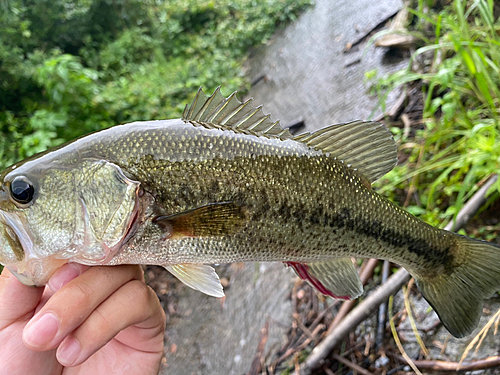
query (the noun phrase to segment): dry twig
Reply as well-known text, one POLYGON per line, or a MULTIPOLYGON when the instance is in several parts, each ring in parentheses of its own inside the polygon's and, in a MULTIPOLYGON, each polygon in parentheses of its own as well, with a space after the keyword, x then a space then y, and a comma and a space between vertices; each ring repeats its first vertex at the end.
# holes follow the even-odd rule
POLYGON ((342 363, 353 370, 363 375, 373 375, 372 373, 367 370, 356 364, 337 354, 333 354, 332 357, 339 362, 342 363))
POLYGON ((492 326, 495 325, 494 335, 497 331, 500 318, 500 308, 479 332, 469 344, 465 350, 460 360, 461 364, 465 359, 472 348, 477 345, 475 353, 477 354, 478 350, 489 331, 492 326))
POLYGON ((273 363, 273 366, 276 367, 277 365, 285 360, 291 356, 299 352, 305 348, 313 341, 314 337, 316 337, 319 331, 323 330, 326 327, 322 324, 319 324, 313 332, 312 330, 313 339, 309 338, 308 338, 298 346, 289 348, 284 354, 273 363))
POLYGON ((405 113, 401 115, 401 119, 403 122, 404 126, 403 137, 401 138, 406 139, 407 139, 410 133, 412 123, 408 115, 408 114, 405 113))
MULTIPOLYGON (((411 197, 415 191, 419 175, 417 174, 415 175, 414 175, 411 181, 408 191, 407 196, 403 205, 405 208, 409 205, 411 197)), ((415 168, 418 169, 421 164, 423 160, 423 157, 425 153, 425 148, 423 144, 419 144, 420 148, 419 155, 415 168)), ((406 123, 405 126, 406 128, 406 123)))
MULTIPOLYGON (((447 371, 451 372, 462 371, 472 371, 486 369, 495 367, 500 366, 500 356, 493 356, 495 357, 490 357, 480 360, 462 363, 456 362, 451 362, 435 360, 416 360, 412 362, 420 369, 424 370, 447 371)), ((401 357, 397 357, 402 361, 405 361, 405 359, 401 357)))
POLYGON ((477 211, 486 201, 486 194, 490 187, 494 185, 498 178, 498 175, 492 175, 482 187, 470 198, 457 215, 454 221, 452 221, 444 228, 447 230, 456 231, 469 221, 470 219, 477 211))
POLYGON ((394 104, 388 112, 382 114, 374 119, 375 122, 379 122, 383 120, 384 118, 393 119, 399 113, 403 110, 403 106, 408 96, 407 88, 403 89, 397 100, 396 100, 394 104))
POLYGON ((394 340, 398 348, 404 359, 410 366, 414 371, 414 372, 419 375, 423 375, 422 374, 411 359, 410 358, 405 351, 401 343, 395 327, 392 307, 393 305, 393 296, 390 296, 389 301, 389 305, 390 325, 394 340))
MULTIPOLYGON (((378 322, 376 336, 376 342, 375 346, 378 351, 383 345, 385 328, 386 320, 386 314, 387 308, 386 303, 382 303, 379 307, 378 318, 378 322)), ((385 260, 383 264, 381 285, 384 284, 389 276, 390 266, 390 261, 385 260)))
POLYGON ((414 282, 414 279, 411 279, 406 289, 403 286, 404 302, 405 306, 411 326, 417 341, 424 355, 427 359, 429 356, 429 352, 426 347, 419 333, 414 319, 411 305, 409 297, 409 294, 414 282))
POLYGON ((269 330, 269 321, 266 321, 264 326, 261 330, 261 334, 256 354, 252 363, 250 370, 249 375, 258 375, 261 370, 262 359, 268 338, 269 330))
POLYGON ((353 41, 346 44, 344 51, 345 54, 347 52, 355 46, 359 45, 360 44, 365 40, 376 30, 380 28, 386 24, 388 20, 389 20, 396 16, 400 12, 398 11, 395 12, 390 14, 375 25, 370 29, 365 32, 353 41))

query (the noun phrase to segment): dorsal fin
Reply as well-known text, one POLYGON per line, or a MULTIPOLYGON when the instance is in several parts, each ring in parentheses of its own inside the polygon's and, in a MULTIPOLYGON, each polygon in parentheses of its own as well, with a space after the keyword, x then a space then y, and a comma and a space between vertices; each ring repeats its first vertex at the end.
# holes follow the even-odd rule
POLYGON ((235 131, 244 133, 283 139, 293 138, 288 129, 284 129, 280 126, 279 121, 273 122, 270 119, 270 115, 263 115, 262 106, 256 107, 252 106, 253 98, 241 103, 236 97, 236 92, 232 93, 229 97, 225 98, 220 92, 220 87, 218 87, 211 96, 205 95, 200 87, 195 97, 190 105, 186 105, 182 116, 182 120, 192 122, 193 124, 208 127, 231 129, 235 131))
POLYGON ((183 121, 190 122, 196 126, 203 126, 209 128, 230 129, 236 132, 281 139, 291 139, 303 143, 309 147, 332 155, 358 171, 365 178, 371 183, 389 172, 397 163, 397 147, 390 131, 381 123, 358 121, 332 125, 312 133, 307 133, 293 137, 288 129, 284 129, 280 126, 279 121, 272 122, 269 115, 263 115, 262 106, 256 107, 252 106, 253 98, 241 103, 236 97, 236 91, 226 98, 220 93, 220 87, 218 87, 211 96, 204 95, 201 87, 190 105, 186 105, 182 117, 183 121))
POLYGON ((355 169, 371 183, 389 172, 397 163, 397 147, 390 131, 382 124, 375 122, 355 121, 353 122, 332 125, 312 133, 306 133, 292 138, 293 140, 301 142, 312 148, 328 153, 355 169))

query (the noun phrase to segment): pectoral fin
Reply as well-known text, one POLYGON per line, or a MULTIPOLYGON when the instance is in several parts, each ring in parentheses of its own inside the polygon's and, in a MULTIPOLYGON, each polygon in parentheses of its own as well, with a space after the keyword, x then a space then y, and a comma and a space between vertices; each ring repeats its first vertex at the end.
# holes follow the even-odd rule
POLYGON ((319 291, 334 298, 348 300, 354 299, 363 293, 363 286, 356 270, 350 258, 336 258, 331 260, 323 262, 298 263, 294 262, 286 262, 285 264, 291 266, 300 278, 307 281, 319 291))
POLYGON ((178 239, 184 237, 208 237, 230 235, 235 233, 242 227, 245 222, 245 215, 242 207, 232 202, 222 202, 220 203, 212 203, 173 215, 157 217, 154 221, 164 229, 166 233, 166 238, 171 239, 178 239))
POLYGON ((200 264, 179 264, 166 266, 164 267, 186 285, 205 294, 216 297, 224 297, 223 289, 218 276, 215 271, 211 266, 200 264))

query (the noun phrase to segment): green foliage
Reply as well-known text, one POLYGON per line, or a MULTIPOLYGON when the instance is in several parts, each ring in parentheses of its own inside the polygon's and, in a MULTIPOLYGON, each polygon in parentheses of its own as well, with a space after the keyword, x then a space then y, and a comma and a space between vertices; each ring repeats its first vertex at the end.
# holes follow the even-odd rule
POLYGON ((247 82, 242 73, 242 65, 250 48, 266 41, 280 23, 292 21, 310 0, 223 0, 217 1, 195 0, 82 0, 39 0, 32 2, 24 0, 3 0, 0 6, 0 170, 18 160, 86 133, 117 124, 133 121, 179 117, 183 109, 201 85, 207 93, 222 84, 225 93, 244 87, 247 82))
MULTIPOLYGON (((408 178, 420 200, 420 204, 408 207, 411 211, 431 223, 435 224, 449 220, 461 209, 465 201, 477 190, 479 183, 500 170, 500 21, 494 17, 494 0, 478 0, 472 1, 454 0, 452 4, 437 14, 425 14, 414 10, 415 15, 432 26, 435 42, 417 50, 413 58, 423 54, 433 54, 433 67, 429 73, 417 73, 406 70, 395 73, 379 81, 376 88, 383 97, 389 90, 399 85, 420 80, 424 83, 424 115, 425 129, 417 134, 416 142, 408 145, 409 140, 396 135, 405 150, 410 149, 408 163, 395 169, 383 182, 382 192, 388 195, 395 188, 408 188, 408 178)), ((499 194, 500 182, 491 189, 490 193, 499 194)))

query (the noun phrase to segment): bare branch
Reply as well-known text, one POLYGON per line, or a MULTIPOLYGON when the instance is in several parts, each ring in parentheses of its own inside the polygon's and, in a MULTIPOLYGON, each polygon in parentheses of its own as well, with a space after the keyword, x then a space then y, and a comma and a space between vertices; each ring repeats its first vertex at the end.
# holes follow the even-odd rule
POLYGON ((373 375, 373 373, 372 373, 367 370, 356 364, 337 354, 333 354, 333 358, 339 362, 343 363, 343 364, 362 375, 373 375))
MULTIPOLYGON (((414 360, 413 363, 420 369, 424 370, 447 371, 451 372, 462 371, 472 371, 491 368, 496 367, 500 365, 500 356, 493 356, 495 357, 490 357, 480 360, 462 363, 456 362, 452 362, 433 360, 414 360)), ((401 361, 405 361, 403 357, 398 357, 401 361)))
POLYGON ((269 322, 267 319, 264 326, 261 330, 260 340, 258 345, 257 352, 251 365, 251 369, 250 370, 249 375, 256 375, 260 373, 261 369, 261 363, 263 356, 265 347, 268 339, 269 329, 269 322))
POLYGON ((492 175, 482 187, 470 198, 457 215, 456 220, 448 223, 444 229, 451 231, 456 231, 468 222, 482 205, 486 202, 486 194, 489 189, 498 180, 498 175, 492 175))

